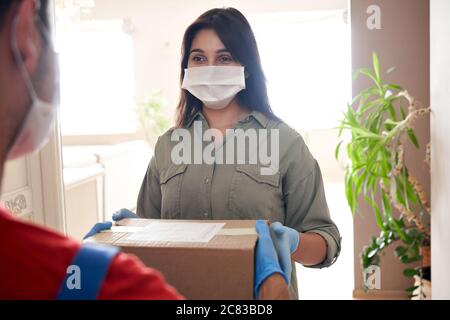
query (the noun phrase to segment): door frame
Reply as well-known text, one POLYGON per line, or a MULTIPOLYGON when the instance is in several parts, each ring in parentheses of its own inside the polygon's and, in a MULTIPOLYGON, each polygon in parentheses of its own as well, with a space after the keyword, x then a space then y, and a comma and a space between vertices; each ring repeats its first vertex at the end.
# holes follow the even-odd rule
MULTIPOLYGON (((64 196, 63 167, 62 155, 61 151, 62 147, 62 141, 61 137, 59 109, 53 125, 53 131, 49 138, 48 144, 43 148, 39 154, 39 169, 33 166, 32 171, 35 175, 40 171, 42 187, 43 213, 43 222, 46 226, 57 229, 61 232, 66 233, 65 205, 64 196)), ((49 23, 52 37, 55 38, 56 27, 55 6, 55 0, 50 0, 48 4, 48 11, 49 23)))

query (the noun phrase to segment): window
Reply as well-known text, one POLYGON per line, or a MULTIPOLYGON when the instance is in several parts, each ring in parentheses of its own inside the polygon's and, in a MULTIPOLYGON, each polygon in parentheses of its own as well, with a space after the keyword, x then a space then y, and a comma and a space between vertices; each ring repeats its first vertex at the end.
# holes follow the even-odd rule
POLYGON ((131 37, 122 30, 123 20, 116 20, 95 21, 82 21, 72 25, 57 28, 57 46, 60 53, 61 83, 61 126, 63 135, 86 135, 132 133, 136 132, 137 126, 134 96, 134 70, 133 45, 131 37))

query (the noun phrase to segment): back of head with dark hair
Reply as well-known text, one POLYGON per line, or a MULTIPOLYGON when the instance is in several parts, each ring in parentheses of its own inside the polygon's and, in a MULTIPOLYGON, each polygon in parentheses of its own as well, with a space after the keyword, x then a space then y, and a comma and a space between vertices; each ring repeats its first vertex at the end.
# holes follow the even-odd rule
POLYGON ((3 20, 6 13, 9 8, 12 4, 12 3, 18 1, 16 0, 1 0, 0 3, 0 26, 3 22, 3 20))
MULTIPOLYGON (((22 0, 0 0, 0 27, 3 23, 4 18, 6 14, 6 13, 13 3, 19 2, 22 0)), ((47 27, 48 27, 47 8, 48 0, 41 0, 40 2, 41 4, 39 14, 40 18, 45 25, 47 27)))
MULTIPOLYGON (((215 8, 204 13, 188 27, 184 35, 182 46, 182 55, 180 80, 182 83, 184 76, 184 69, 187 68, 190 52, 193 40, 199 31, 205 29, 209 29, 214 30, 234 59, 245 67, 246 79, 246 89, 238 93, 237 98, 239 104, 251 110, 259 111, 270 117, 275 117, 270 106, 266 86, 266 79, 262 67, 255 37, 249 23, 242 13, 234 8, 215 8)), ((186 90, 181 89, 180 100, 177 107, 176 123, 179 128, 186 125, 194 114, 201 109, 202 102, 186 90)))

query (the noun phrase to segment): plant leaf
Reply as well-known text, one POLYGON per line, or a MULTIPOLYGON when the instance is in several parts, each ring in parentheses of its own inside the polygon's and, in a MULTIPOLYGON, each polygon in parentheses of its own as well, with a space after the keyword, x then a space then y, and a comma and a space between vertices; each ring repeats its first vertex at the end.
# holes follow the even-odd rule
POLYGON ((404 290, 407 292, 411 292, 411 293, 413 292, 421 286, 414 286, 410 287, 404 290))
POLYGON ((413 277, 415 275, 419 275, 420 273, 420 271, 416 269, 412 269, 409 268, 405 269, 403 271, 404 276, 409 277, 413 277))
POLYGON ((373 67, 376 79, 379 84, 381 82, 380 67, 378 56, 374 51, 372 54, 373 63, 373 67))
POLYGON ((377 254, 378 250, 378 248, 374 248, 376 249, 371 250, 367 255, 368 258, 372 258, 373 257, 377 254))
POLYGON ((399 246, 395 248, 395 253, 397 257, 399 257, 405 254, 407 250, 404 246, 399 246))
POLYGON ((387 71, 387 73, 393 73, 391 72, 395 71, 396 67, 394 66, 395 67, 390 67, 387 71))
POLYGON ((365 199, 368 204, 373 208, 377 224, 380 229, 384 231, 387 231, 384 225, 383 220, 381 216, 380 211, 376 202, 372 199, 365 195, 365 199))
POLYGON ((408 128, 407 131, 407 133, 411 141, 415 146, 417 148, 419 148, 419 145, 418 140, 412 128, 408 128))
POLYGON ((338 160, 339 156, 339 154, 340 148, 342 144, 345 141, 341 140, 336 147, 335 152, 335 159, 338 160))

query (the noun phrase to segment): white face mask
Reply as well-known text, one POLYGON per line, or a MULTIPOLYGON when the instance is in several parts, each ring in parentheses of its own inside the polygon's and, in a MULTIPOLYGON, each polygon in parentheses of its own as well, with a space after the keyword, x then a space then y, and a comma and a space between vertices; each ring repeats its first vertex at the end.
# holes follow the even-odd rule
POLYGON ((244 67, 240 66, 206 66, 204 67, 196 67, 185 69, 185 73, 182 85, 182 88, 188 90, 190 93, 203 102, 204 106, 213 109, 221 109, 226 107, 236 95, 239 92, 245 88, 245 80, 244 67))
MULTIPOLYGON (((17 46, 16 35, 16 30, 17 20, 15 20, 13 25, 12 46, 13 52, 22 74, 32 101, 30 107, 20 130, 15 138, 14 142, 7 155, 7 159, 11 160, 32 152, 36 151, 43 147, 47 142, 57 109, 57 105, 56 101, 46 102, 40 99, 37 95, 32 84, 30 77, 24 65, 23 59, 20 54, 17 46)), ((55 93, 55 99, 58 88, 57 83, 59 70, 57 64, 58 60, 55 55, 55 85, 54 89, 55 93)))

